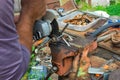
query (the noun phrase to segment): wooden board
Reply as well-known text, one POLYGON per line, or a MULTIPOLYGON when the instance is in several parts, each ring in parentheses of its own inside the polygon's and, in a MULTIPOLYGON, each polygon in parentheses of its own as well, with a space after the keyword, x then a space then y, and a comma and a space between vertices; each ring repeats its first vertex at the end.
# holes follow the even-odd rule
POLYGON ((103 41, 99 43, 99 47, 101 47, 110 51, 119 55, 120 55, 120 48, 115 47, 112 45, 112 41, 110 40, 106 42, 103 41))

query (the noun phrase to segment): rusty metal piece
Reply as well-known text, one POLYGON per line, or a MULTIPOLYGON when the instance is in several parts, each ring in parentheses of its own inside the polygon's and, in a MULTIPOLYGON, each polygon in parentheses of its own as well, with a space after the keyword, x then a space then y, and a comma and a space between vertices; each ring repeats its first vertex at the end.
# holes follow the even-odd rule
POLYGON ((88 67, 89 69, 90 63, 90 59, 88 57, 89 47, 88 47, 84 48, 84 49, 82 53, 82 56, 80 62, 80 68, 84 69, 83 70, 83 71, 87 71, 88 67))
POLYGON ((81 76, 78 76, 78 80, 87 80, 88 77, 84 77, 88 75, 87 72, 88 74, 88 68, 91 66, 90 59, 88 56, 89 50, 90 50, 90 46, 87 46, 83 49, 81 58, 80 61, 79 65, 80 63, 79 69, 77 75, 78 75, 80 69, 82 69, 82 72, 86 73, 85 74, 81 76))
POLYGON ((51 50, 52 60, 52 62, 53 66, 57 66, 58 67, 58 71, 56 72, 59 76, 63 76, 67 75, 70 71, 72 67, 74 57, 77 55, 76 52, 78 50, 72 47, 68 47, 65 43, 61 42, 53 42, 55 43, 50 43, 50 45, 49 45, 51 50))
POLYGON ((119 44, 120 42, 120 33, 116 34, 112 36, 112 40, 114 44, 119 44))
POLYGON ((112 39, 112 44, 117 47, 120 47, 120 31, 116 34, 112 35, 111 41, 112 39))
POLYGON ((69 42, 70 44, 71 45, 79 48, 83 48, 89 45, 96 40, 94 39, 96 38, 90 37, 85 38, 81 37, 76 37, 74 40, 69 42))
POLYGON ((88 53, 92 51, 97 48, 97 43, 96 42, 92 42, 92 43, 84 47, 83 52, 82 50, 82 55, 80 61, 78 70, 79 69, 81 68, 84 73, 85 71, 85 74, 81 76, 78 77, 78 80, 84 80, 82 79, 87 80, 87 77, 84 77, 88 75, 87 72, 88 72, 88 68, 91 66, 90 59, 88 56, 88 53))
POLYGON ((105 32, 98 36, 100 37, 111 33, 112 32, 119 32, 120 30, 119 28, 111 28, 109 29, 105 32))
MULTIPOLYGON (((70 80, 75 80, 76 79, 79 68, 80 64, 81 53, 77 53, 79 54, 74 58, 73 62, 73 66, 71 71, 69 75, 70 80)), ((81 48, 80 51, 82 51, 81 48)))
POLYGON ((102 37, 106 38, 104 41, 112 40, 112 44, 117 47, 120 47, 120 28, 110 28, 110 29, 99 36, 100 37, 102 37), (107 37, 107 35, 108 35, 108 36, 107 37), (105 36, 106 37, 104 37, 104 36, 105 36))
POLYGON ((97 38, 97 42, 106 41, 110 40, 112 35, 115 34, 116 34, 116 32, 112 32, 106 35, 101 36, 97 38))
POLYGON ((33 43, 34 46, 36 47, 41 44, 44 40, 46 38, 42 38, 44 39, 41 39, 33 43))

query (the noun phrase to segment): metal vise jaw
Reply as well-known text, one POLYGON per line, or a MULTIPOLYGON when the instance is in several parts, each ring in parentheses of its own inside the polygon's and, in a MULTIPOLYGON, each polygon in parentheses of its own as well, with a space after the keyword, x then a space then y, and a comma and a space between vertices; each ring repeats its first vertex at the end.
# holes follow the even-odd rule
POLYGON ((59 42, 53 42, 49 44, 51 51, 52 59, 52 63, 54 67, 55 65, 58 69, 58 71, 56 72, 59 76, 63 76, 67 75, 70 71, 72 67, 73 63, 73 60, 74 58, 77 54, 77 49, 73 47, 69 47, 66 45, 67 44, 61 41, 57 41, 59 42))

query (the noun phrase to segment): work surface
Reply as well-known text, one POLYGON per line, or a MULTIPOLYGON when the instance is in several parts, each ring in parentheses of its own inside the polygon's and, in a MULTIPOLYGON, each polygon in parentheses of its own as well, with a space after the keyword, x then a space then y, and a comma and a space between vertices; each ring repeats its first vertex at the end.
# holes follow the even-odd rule
MULTIPOLYGON (((98 42, 98 46, 96 50, 91 53, 90 53, 89 57, 91 61, 91 65, 94 67, 98 67, 104 63, 105 62, 113 58, 116 60, 113 64, 109 65, 112 66, 115 70, 117 66, 118 68, 120 65, 120 49, 117 48, 117 49, 113 47, 111 47, 111 45, 110 41, 105 43, 103 40, 102 42, 98 42)), ((98 28, 99 27, 99 23, 98 25, 94 26, 91 28, 83 32, 73 30, 69 29, 67 29, 66 28, 65 33, 75 36, 80 37, 85 37, 85 34, 88 32, 92 32, 98 28)), ((62 30, 62 28, 59 29, 62 30)))
MULTIPOLYGON (((92 32, 96 30, 97 29, 102 26, 103 23, 104 25, 105 21, 102 21, 100 22, 89 29, 85 31, 77 31, 70 29, 66 28, 68 29, 65 29, 65 33, 67 33, 74 36, 81 37, 85 37, 86 33, 92 32)), ((111 45, 111 41, 110 40, 105 42, 104 41, 98 42, 98 48, 100 48, 100 47, 105 49, 106 50, 110 51, 112 53, 120 55, 120 49, 118 48, 116 48, 111 45)), ((60 29, 61 30, 62 30, 61 26, 60 29)))

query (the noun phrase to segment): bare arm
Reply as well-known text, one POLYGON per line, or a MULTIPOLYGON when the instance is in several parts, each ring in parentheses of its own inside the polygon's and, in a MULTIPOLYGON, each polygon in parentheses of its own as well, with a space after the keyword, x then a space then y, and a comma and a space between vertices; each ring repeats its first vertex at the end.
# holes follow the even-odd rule
POLYGON ((17 29, 19 37, 19 40, 21 44, 25 46, 31 51, 32 43, 33 29, 33 25, 35 21, 35 20, 39 19, 45 14, 46 8, 45 0, 21 0, 22 8, 20 15, 19 21, 18 21, 17 25, 17 29))

